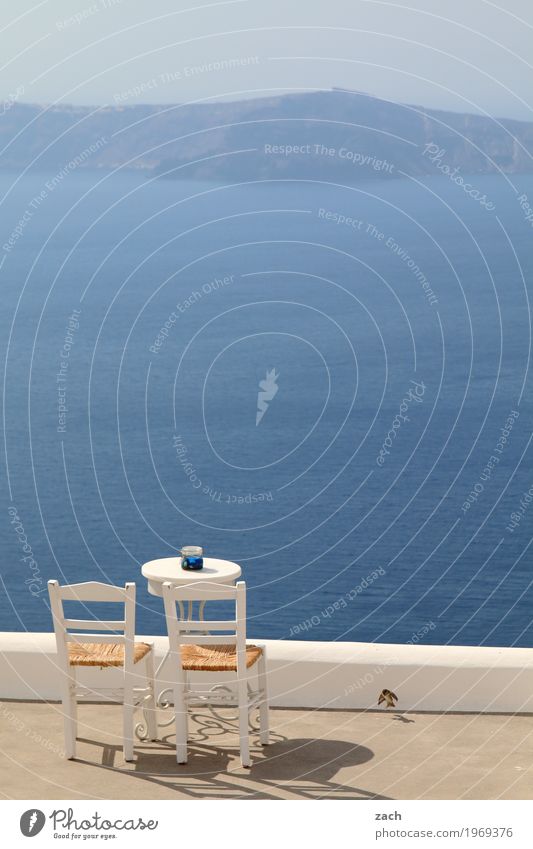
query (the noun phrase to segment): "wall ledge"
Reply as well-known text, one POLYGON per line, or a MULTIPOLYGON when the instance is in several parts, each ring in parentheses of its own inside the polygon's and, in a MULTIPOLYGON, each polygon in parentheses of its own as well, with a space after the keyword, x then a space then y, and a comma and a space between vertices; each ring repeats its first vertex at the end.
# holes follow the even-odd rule
MULTIPOLYGON (((533 650, 528 648, 509 648, 411 645, 344 642, 317 642, 249 639, 267 646, 271 701, 273 705, 287 707, 343 709, 375 709, 379 692, 386 686, 399 696, 398 709, 443 712, 533 713, 533 650)), ((60 676, 55 657, 55 637, 52 633, 0 632, 0 698, 26 700, 58 700, 60 692, 60 676)), ((79 671, 79 681, 93 690, 95 700, 103 699, 102 688, 120 686, 120 670, 83 669, 79 671)), ((169 646, 166 637, 138 636, 139 640, 153 641, 157 667, 169 646)), ((159 691, 169 686, 168 665, 162 667, 157 683, 159 691)), ((204 675, 201 680, 207 686, 226 680, 220 675, 204 675)))

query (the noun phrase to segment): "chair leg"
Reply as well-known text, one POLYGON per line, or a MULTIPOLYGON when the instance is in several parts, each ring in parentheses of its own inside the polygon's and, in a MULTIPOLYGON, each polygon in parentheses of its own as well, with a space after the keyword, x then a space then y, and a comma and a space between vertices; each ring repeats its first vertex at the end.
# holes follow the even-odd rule
POLYGON ((258 688, 263 692, 263 697, 259 705, 260 735, 260 741, 261 745, 269 745, 269 717, 268 690, 266 668, 266 661, 264 651, 259 659, 258 664, 258 688))
POLYGON ((174 688, 174 702, 176 721, 176 759, 178 764, 186 764, 188 755, 187 750, 188 726, 187 706, 185 698, 185 688, 183 683, 177 683, 174 688))
POLYGON ((248 699, 247 680, 246 677, 238 681, 238 700, 239 722, 239 737, 241 760, 242 767, 249 768, 252 764, 249 749, 249 720, 248 699))
POLYGON ((76 755, 77 721, 77 705, 75 693, 75 679, 71 677, 65 677, 63 685, 62 702, 64 725, 65 751, 65 757, 68 759, 74 759, 76 755))
POLYGON ((157 739, 157 721, 156 712, 155 689, 153 654, 153 649, 145 656, 146 666, 146 676, 149 689, 149 697, 143 701, 143 711, 147 732, 148 740, 152 741, 157 739))
POLYGON ((130 762, 134 760, 134 694, 132 676, 126 673, 125 675, 124 688, 123 715, 123 752, 125 761, 130 762))
MULTIPOLYGON (((185 718, 186 726, 186 737, 188 743, 190 740, 190 727, 188 710, 186 706, 185 718)), ((186 692, 189 688, 189 679, 188 674, 184 671, 184 684, 186 692)))

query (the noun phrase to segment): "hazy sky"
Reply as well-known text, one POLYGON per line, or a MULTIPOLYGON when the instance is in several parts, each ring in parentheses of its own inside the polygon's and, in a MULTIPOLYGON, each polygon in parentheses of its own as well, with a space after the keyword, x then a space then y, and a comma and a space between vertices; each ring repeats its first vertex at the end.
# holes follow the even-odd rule
POLYGON ((343 86, 390 99, 457 111, 479 111, 533 121, 533 0, 406 0, 405 4, 394 0, 235 0, 211 2, 204 0, 34 0, 23 0, 9 5, 3 0, 0 46, 2 68, 0 98, 31 102, 93 104, 171 103, 223 97, 247 97, 276 92, 343 86))

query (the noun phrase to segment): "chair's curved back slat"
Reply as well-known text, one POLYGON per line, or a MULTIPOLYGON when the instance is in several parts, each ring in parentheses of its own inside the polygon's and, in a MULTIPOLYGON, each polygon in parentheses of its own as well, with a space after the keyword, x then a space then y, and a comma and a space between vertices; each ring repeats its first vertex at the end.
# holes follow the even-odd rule
POLYGON ((123 587, 114 586, 100 582, 86 582, 61 586, 56 582, 48 582, 57 584, 60 597, 62 601, 69 600, 84 602, 120 602, 125 603, 128 595, 128 588, 133 585, 128 583, 123 587))
POLYGON ((217 601, 236 599, 237 593, 237 586, 233 585, 225 585, 214 582, 198 581, 184 585, 174 585, 170 582, 167 582, 172 589, 172 593, 175 601, 217 601))
POLYGON ((127 623, 126 620, 104 620, 106 621, 92 620, 64 619, 63 625, 67 629, 77 629, 98 630, 118 632, 125 632, 127 623))

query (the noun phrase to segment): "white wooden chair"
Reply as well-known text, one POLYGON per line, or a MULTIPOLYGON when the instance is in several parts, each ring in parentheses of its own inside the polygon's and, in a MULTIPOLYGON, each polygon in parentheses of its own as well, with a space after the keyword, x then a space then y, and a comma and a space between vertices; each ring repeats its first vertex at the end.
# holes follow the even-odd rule
MULTIPOLYGON (((153 663, 153 644, 135 641, 135 599, 136 587, 134 583, 126 583, 123 588, 97 582, 89 582, 62 586, 55 580, 50 580, 48 585, 59 663, 63 675, 62 690, 66 758, 75 759, 77 731, 77 697, 91 695, 92 691, 76 683, 75 667, 123 667, 123 687, 118 690, 111 688, 111 692, 123 701, 123 749, 125 761, 133 761, 134 717, 134 708, 142 704, 148 739, 155 740, 157 735, 153 663), (123 603, 125 616, 119 620, 77 619, 64 618, 63 601, 123 603), (137 672, 134 665, 144 661, 145 676, 145 686, 136 686, 137 672), (113 633, 79 633, 86 631, 108 631, 113 633)), ((98 688, 99 693, 107 688, 98 688)))
MULTIPOLYGON (((188 706, 192 704, 220 703, 220 693, 203 690, 194 690, 189 687, 190 674, 196 672, 230 672, 236 674, 241 762, 243 767, 251 767, 249 747, 249 711, 258 706, 260 719, 260 743, 267 746, 269 739, 268 701, 265 647, 246 644, 246 585, 239 581, 235 587, 202 581, 183 586, 176 586, 168 582, 162 584, 169 641, 169 652, 172 669, 176 726, 176 759, 179 764, 187 763, 188 717, 188 706), (202 615, 206 601, 234 601, 235 618, 230 620, 192 619, 193 602, 199 602, 202 615), (188 602, 188 616, 184 617, 184 604, 188 602), (251 668, 255 666, 258 674, 252 678, 251 668), (253 690, 251 685, 254 678, 257 682, 257 689, 253 690), (179 606, 180 618, 177 614, 176 602, 179 606)), ((222 704, 230 704, 227 698, 222 704)))

